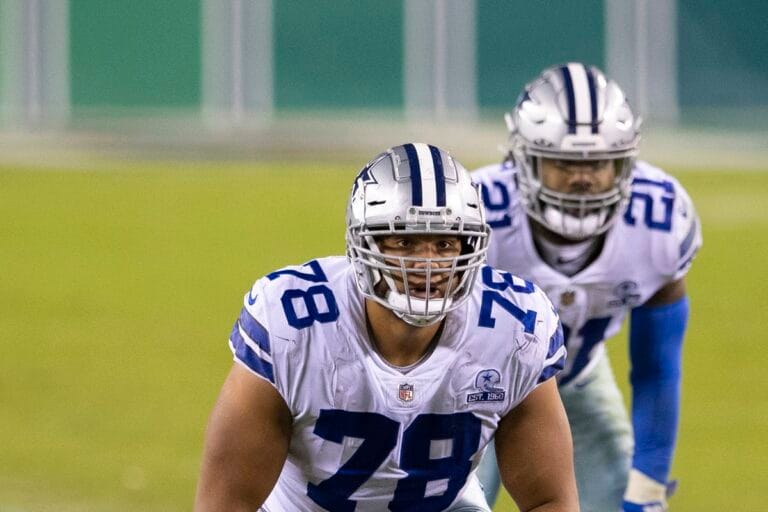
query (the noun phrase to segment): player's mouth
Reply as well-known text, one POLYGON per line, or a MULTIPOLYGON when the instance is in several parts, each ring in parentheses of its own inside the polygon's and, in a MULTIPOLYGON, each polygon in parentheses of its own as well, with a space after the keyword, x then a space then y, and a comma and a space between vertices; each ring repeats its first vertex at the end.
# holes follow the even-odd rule
POLYGON ((443 297, 443 289, 446 284, 446 280, 441 280, 438 282, 432 283, 428 288, 426 283, 409 283, 409 291, 412 296, 423 299, 434 299, 443 297))

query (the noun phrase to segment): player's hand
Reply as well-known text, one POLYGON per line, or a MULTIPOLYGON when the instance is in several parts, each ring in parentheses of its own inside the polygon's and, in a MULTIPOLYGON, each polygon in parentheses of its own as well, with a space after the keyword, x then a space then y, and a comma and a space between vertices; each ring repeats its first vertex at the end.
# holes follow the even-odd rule
POLYGON ((671 496, 675 491, 677 482, 673 481, 667 484, 659 482, 632 468, 627 487, 622 504, 622 512, 668 512, 667 498, 671 496))

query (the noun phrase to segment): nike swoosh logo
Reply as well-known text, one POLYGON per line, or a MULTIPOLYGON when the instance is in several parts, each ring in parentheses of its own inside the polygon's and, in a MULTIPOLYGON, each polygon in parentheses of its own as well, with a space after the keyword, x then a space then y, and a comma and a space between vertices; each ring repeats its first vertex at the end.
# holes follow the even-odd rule
POLYGON ((256 301, 259 295, 253 296, 251 291, 249 291, 247 300, 249 305, 253 305, 256 301))

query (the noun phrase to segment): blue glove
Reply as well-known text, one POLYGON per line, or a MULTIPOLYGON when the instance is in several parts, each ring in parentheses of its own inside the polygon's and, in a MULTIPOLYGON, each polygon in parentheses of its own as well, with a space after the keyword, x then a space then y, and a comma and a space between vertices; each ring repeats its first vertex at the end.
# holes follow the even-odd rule
POLYGON ((667 498, 673 494, 677 485, 676 481, 665 484, 652 479, 641 472, 633 468, 630 472, 627 489, 622 504, 622 512, 668 512, 667 498))

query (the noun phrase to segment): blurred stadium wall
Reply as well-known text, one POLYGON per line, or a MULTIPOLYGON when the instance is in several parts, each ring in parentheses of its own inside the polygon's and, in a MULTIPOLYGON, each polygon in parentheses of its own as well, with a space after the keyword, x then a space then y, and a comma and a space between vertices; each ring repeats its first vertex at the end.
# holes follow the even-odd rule
POLYGON ((422 140, 441 145, 469 163, 495 159, 497 147, 506 141, 502 113, 509 110, 522 86, 547 65, 573 60, 596 64, 618 79, 647 123, 643 154, 659 163, 680 167, 768 168, 768 32, 764 30, 768 4, 759 0, 731 3, 700 0, 598 0, 529 2, 521 0, 342 0, 310 2, 279 0, 135 0, 117 3, 100 0, 0 0, 0 162, 77 160, 93 156, 228 159, 362 156, 407 140, 422 140))

